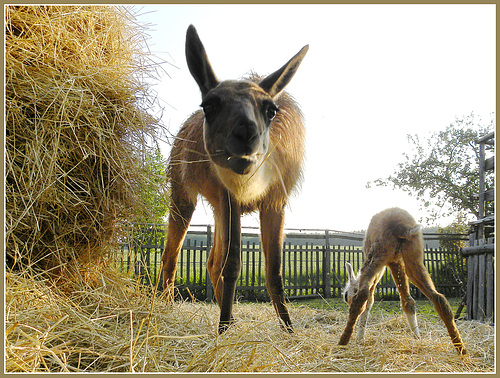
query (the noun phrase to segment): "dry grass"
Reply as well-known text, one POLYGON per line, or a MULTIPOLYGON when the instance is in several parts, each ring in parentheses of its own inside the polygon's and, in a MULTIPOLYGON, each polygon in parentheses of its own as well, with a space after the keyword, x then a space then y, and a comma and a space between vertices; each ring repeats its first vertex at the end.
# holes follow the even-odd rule
POLYGON ((147 113, 149 97, 143 77, 154 74, 148 56, 145 52, 145 31, 124 8, 100 6, 6 6, 5 62, 6 66, 6 233, 7 256, 11 264, 49 268, 71 259, 84 251, 88 256, 101 255, 121 220, 131 215, 137 204, 138 183, 145 178, 140 169, 140 148, 145 137, 152 136, 159 123, 147 113))
POLYGON ((143 102, 146 90, 142 78, 149 70, 147 57, 142 56, 143 34, 128 13, 121 8, 89 6, 11 6, 6 8, 6 256, 24 269, 6 272, 5 305, 5 365, 8 372, 118 372, 122 371, 177 372, 494 372, 494 331, 492 327, 472 322, 461 322, 459 327, 470 354, 463 359, 457 355, 440 321, 421 321, 422 341, 413 340, 402 317, 374 313, 363 345, 353 342, 347 347, 336 346, 346 320, 346 313, 298 307, 290 309, 296 332, 292 336, 281 331, 271 304, 237 304, 234 315, 240 320, 222 336, 215 333, 219 312, 215 304, 179 302, 169 304, 109 268, 103 256, 117 226, 134 206, 140 176, 137 151, 145 136, 152 134, 156 121, 146 113, 143 102), (39 272, 56 265, 59 271, 51 277, 39 272))
POLYGON ((60 290, 63 286, 25 274, 7 274, 6 305, 6 371, 41 372, 85 371, 100 372, 135 371, 158 372, 491 372, 495 371, 494 328, 482 323, 462 321, 458 325, 470 354, 461 358, 455 351, 440 319, 420 318, 422 340, 413 340, 403 316, 395 316, 382 311, 373 313, 364 345, 353 341, 346 347, 339 347, 337 343, 346 321, 348 313, 314 309, 304 306, 291 306, 291 314, 295 327, 295 333, 290 335, 282 331, 270 303, 240 303, 235 306, 235 315, 238 320, 224 335, 216 335, 219 308, 214 304, 183 302, 167 304, 161 296, 155 299, 137 285, 105 269, 93 266, 84 273, 85 281, 69 279, 71 290, 60 290))

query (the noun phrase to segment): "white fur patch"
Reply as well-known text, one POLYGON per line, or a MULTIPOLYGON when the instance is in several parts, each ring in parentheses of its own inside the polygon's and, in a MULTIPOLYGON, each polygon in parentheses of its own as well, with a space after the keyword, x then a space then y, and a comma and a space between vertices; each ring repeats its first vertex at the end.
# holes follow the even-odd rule
POLYGON ((214 164, 219 178, 224 185, 233 195, 237 201, 243 204, 248 204, 262 198, 267 191, 269 187, 276 179, 276 175, 270 163, 266 160, 255 173, 255 171, 248 174, 242 175, 236 173, 230 169, 220 167, 214 164))

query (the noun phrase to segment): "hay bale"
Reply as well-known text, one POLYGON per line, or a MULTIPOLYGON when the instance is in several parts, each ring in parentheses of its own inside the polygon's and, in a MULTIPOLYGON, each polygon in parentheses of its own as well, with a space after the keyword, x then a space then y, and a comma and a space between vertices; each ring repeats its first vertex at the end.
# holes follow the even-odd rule
POLYGON ((13 265, 48 269, 85 254, 89 257, 102 256, 120 221, 130 217, 138 204, 136 193, 143 179, 139 153, 145 137, 153 135, 159 124, 146 110, 148 97, 142 77, 151 74, 148 58, 144 53, 145 33, 125 8, 102 6, 6 6, 5 53, 6 73, 6 249, 8 262, 13 265))
POLYGON ((495 368, 495 329, 489 325, 468 321, 457 323, 470 355, 463 357, 458 355, 450 342, 445 328, 437 315, 419 317, 422 335, 421 340, 415 340, 408 328, 404 315, 388 313, 384 310, 372 312, 364 344, 353 340, 346 347, 337 345, 347 319, 347 306, 339 310, 319 310, 305 306, 289 305, 295 329, 295 334, 288 334, 280 328, 273 307, 268 303, 236 303, 234 312, 237 322, 223 335, 216 334, 219 312, 217 304, 179 301, 169 304, 160 296, 156 298, 135 282, 128 281, 110 270, 96 269, 95 274, 100 285, 90 287, 82 281, 80 290, 68 295, 48 280, 35 280, 27 275, 12 273, 7 274, 6 307, 6 370, 10 372, 58 372, 69 371, 106 372, 360 372, 493 372, 495 368))

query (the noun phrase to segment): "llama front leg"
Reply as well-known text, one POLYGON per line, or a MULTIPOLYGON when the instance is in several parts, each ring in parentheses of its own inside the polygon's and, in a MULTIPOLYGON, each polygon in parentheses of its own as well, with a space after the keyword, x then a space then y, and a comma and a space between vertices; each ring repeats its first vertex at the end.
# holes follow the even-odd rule
POLYGON ((222 262, 222 280, 223 284, 222 289, 222 296, 220 304, 220 318, 218 330, 219 334, 223 333, 233 321, 232 312, 233 304, 236 290, 237 280, 239 276, 241 268, 241 208, 228 192, 226 201, 222 201, 223 213, 227 215, 224 220, 224 225, 222 229, 222 233, 224 241, 224 249, 219 252, 223 255, 222 262))
MULTIPOLYGON (((359 279, 356 283, 350 283, 359 289, 350 302, 348 322, 340 339, 339 345, 347 345, 351 337, 355 325, 359 317, 363 313, 362 324, 358 332, 358 337, 363 337, 369 312, 373 304, 373 296, 376 285, 382 276, 385 270, 385 264, 382 258, 384 254, 377 254, 376 251, 380 251, 379 244, 369 247, 368 259, 364 263, 361 269, 359 279)), ((351 268, 348 268, 351 281, 353 273, 351 268)), ((346 264, 346 268, 351 265, 346 264)))
POLYGON ((365 310, 360 314, 358 325, 357 340, 362 341, 364 338, 366 327, 371 309, 374 303, 374 294, 377 284, 380 280, 385 272, 385 268, 380 264, 374 263, 376 264, 366 264, 364 276, 369 277, 370 272, 375 272, 374 278, 367 282, 371 282, 370 290, 369 291, 369 296, 367 301, 365 310))
POLYGON ((364 338, 367 323, 369 316, 369 314, 374 302, 374 290, 372 290, 369 296, 367 301, 365 310, 362 312, 359 318, 357 334, 357 340, 362 341, 364 338))
POLYGON ((260 211, 262 242, 266 263, 266 284, 274 307, 277 314, 282 321, 282 325, 287 332, 293 332, 292 324, 290 318, 285 302, 284 289, 283 281, 281 271, 281 264, 283 240, 284 214, 284 210, 276 211, 273 209, 266 209, 260 211))
POLYGON ((368 287, 364 287, 360 288, 358 292, 354 297, 349 308, 349 316, 348 321, 339 341, 338 345, 347 345, 351 337, 356 323, 361 313, 363 312, 370 293, 368 287))

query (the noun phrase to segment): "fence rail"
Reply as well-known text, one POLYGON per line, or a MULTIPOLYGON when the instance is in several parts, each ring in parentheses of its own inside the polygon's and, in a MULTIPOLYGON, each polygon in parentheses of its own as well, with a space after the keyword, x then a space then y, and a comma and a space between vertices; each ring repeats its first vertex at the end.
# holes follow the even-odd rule
MULTIPOLYGON (((282 259, 282 271, 286 298, 291 299, 313 297, 340 297, 346 279, 345 262, 350 261, 356 271, 360 268, 363 260, 361 247, 363 236, 358 234, 341 235, 335 232, 324 231, 323 234, 288 234, 284 243, 282 259), (343 240, 351 245, 339 244, 343 240)), ((176 286, 183 297, 192 296, 200 300, 213 299, 213 289, 206 268, 211 242, 212 233, 209 225, 205 231, 189 231, 178 259, 176 286)), ((163 232, 146 232, 142 230, 124 241, 117 255, 117 265, 120 270, 137 278, 145 285, 152 286, 159 280, 161 290, 161 280, 160 261, 165 242, 163 232)), ((424 261, 438 290, 445 295, 451 297, 462 297, 467 276, 465 264, 459 250, 445 250, 438 248, 427 248, 424 252, 424 261)), ((258 235, 253 233, 243 233, 241 250, 242 268, 237 285, 237 297, 242 300, 269 300, 265 284, 265 263, 258 235)), ((386 271, 375 292, 376 298, 396 299, 398 294, 390 273, 386 271)), ((412 295, 417 298, 422 297, 420 291, 411 285, 412 295)))

